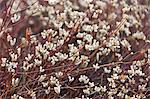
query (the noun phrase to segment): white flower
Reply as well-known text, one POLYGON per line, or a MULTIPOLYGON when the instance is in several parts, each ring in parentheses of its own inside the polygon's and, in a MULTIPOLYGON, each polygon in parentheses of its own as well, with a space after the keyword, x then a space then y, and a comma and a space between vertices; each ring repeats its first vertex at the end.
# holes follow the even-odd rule
POLYGON ((59 77, 63 76, 63 72, 59 72, 57 73, 58 72, 55 73, 56 77, 60 78, 59 77))
POLYGON ((94 87, 94 82, 89 82, 89 86, 92 87, 94 87))
POLYGON ((64 54, 59 52, 55 54, 58 58, 60 60, 64 60, 68 58, 68 55, 64 53, 64 54))
POLYGON ((104 72, 109 74, 111 71, 112 70, 105 68, 107 67, 102 68, 104 69, 104 72))
POLYGON ((10 41, 10 45, 13 46, 16 44, 16 38, 15 38, 11 40, 10 41))
POLYGON ((12 38, 8 33, 7 38, 8 43, 9 41, 13 39, 12 38))
POLYGON ((93 27, 94 32, 97 32, 99 27, 98 26, 97 24, 94 24, 93 27))
POLYGON ((15 94, 12 96, 11 95, 11 99, 18 99, 19 95, 15 94))
POLYGON ((140 76, 144 76, 145 74, 141 71, 143 70, 137 69, 139 70, 134 70, 136 71, 134 72, 140 76))
POLYGON ((131 97, 127 95, 125 95, 125 99, 131 99, 131 97))
POLYGON ((148 62, 147 62, 150 66, 150 49, 148 49, 148 62))
POLYGON ((101 67, 97 65, 99 64, 97 63, 92 66, 95 68, 95 71, 99 69, 101 67))
POLYGON ((40 65, 42 64, 42 61, 37 59, 34 59, 35 65, 39 66, 40 65))
POLYGON ((82 38, 87 34, 85 33, 80 33, 80 32, 75 36, 78 38, 82 38))
POLYGON ((61 88, 61 86, 59 85, 55 87, 54 86, 54 91, 58 94, 60 94, 61 88))
POLYGON ((7 64, 8 67, 13 68, 17 68, 18 63, 16 62, 9 62, 9 64, 7 64))
POLYGON ((45 45, 44 43, 44 47, 45 47, 50 50, 55 50, 56 48, 56 44, 55 44, 51 42, 46 41, 45 45))
POLYGON ((1 58, 2 63, 1 64, 2 67, 5 67, 6 64, 7 58, 1 58))
POLYGON ((70 82, 74 81, 74 77, 68 76, 69 82, 70 82))
POLYGON ((79 0, 80 5, 84 7, 88 7, 88 5, 94 0, 79 0))
POLYGON ((54 65, 58 60, 59 59, 55 56, 51 56, 53 57, 49 57, 48 60, 49 62, 51 59, 51 63, 54 65))
POLYGON ((115 88, 116 87, 116 83, 112 82, 109 84, 110 87, 115 88))
POLYGON ((12 24, 13 23, 14 23, 20 20, 21 16, 21 14, 19 13, 15 14, 11 17, 12 24))
POLYGON ((41 75, 38 80, 40 82, 44 81, 46 77, 46 74, 42 75, 41 75))
POLYGON ((49 88, 45 90, 45 93, 48 94, 50 93, 50 87, 47 87, 49 88))
POLYGON ((14 86, 18 86, 19 82, 19 78, 14 79, 16 78, 12 78, 12 85, 14 86))
POLYGON ((16 62, 10 62, 6 64, 7 70, 10 72, 15 72, 15 68, 17 68, 18 63, 16 62))
POLYGON ((50 82, 42 82, 43 87, 47 87, 49 83, 50 82))
POLYGON ((116 74, 113 74, 112 78, 114 79, 118 79, 119 78, 118 74, 114 73, 116 74))
POLYGON ((36 54, 39 54, 40 51, 41 54, 45 54, 47 51, 42 45, 40 42, 36 47, 36 54))
POLYGON ((36 99, 36 93, 34 91, 30 91, 30 96, 33 98, 31 99, 36 99))
POLYGON ((85 47, 86 50, 91 50, 89 51, 94 50, 99 47, 99 42, 94 39, 93 41, 94 42, 90 44, 86 44, 85 47))
POLYGON ((44 39, 49 36, 49 32, 45 30, 44 29, 42 33, 41 31, 42 38, 44 39))
POLYGON ((102 92, 106 92, 107 91, 106 86, 102 87, 101 85, 101 88, 102 92))
POLYGON ((145 40, 146 38, 146 37, 143 32, 139 32, 139 31, 135 33, 132 35, 132 36, 137 39, 140 39, 145 40))
POLYGON ((48 1, 49 4, 51 5, 55 5, 61 1, 62 0, 45 0, 48 1))
POLYGON ((84 75, 80 75, 79 81, 82 82, 84 82, 86 85, 89 81, 89 78, 88 77, 84 75))
POLYGON ((72 28, 74 25, 74 24, 71 20, 69 24, 66 20, 65 22, 65 24, 68 28, 72 28))
POLYGON ((103 1, 97 0, 96 3, 96 5, 103 9, 106 8, 106 3, 103 1))
POLYGON ((116 51, 115 50, 120 48, 120 42, 118 37, 110 37, 109 41, 107 42, 106 43, 107 48, 108 46, 112 51, 116 51))
POLYGON ((97 86, 96 85, 94 89, 96 92, 100 92, 101 88, 97 86))
POLYGON ((60 28, 59 29, 59 36, 64 36, 65 37, 69 36, 69 32, 64 29, 60 28))
POLYGON ((17 54, 20 55, 21 53, 21 48, 19 48, 21 47, 17 48, 17 54))
MULTIPOLYGON (((98 13, 94 12, 92 16, 92 18, 93 18, 97 19, 98 17, 98 13)), ((96 30, 95 32, 97 32, 96 30)))
POLYGON ((0 17, 0 27, 2 25, 3 21, 2 17, 1 19, 0 17))
POLYGON ((32 59, 33 55, 34 54, 28 54, 28 56, 24 58, 28 61, 30 61, 32 59))
POLYGON ((26 99, 21 96, 19 96, 19 99, 26 99))
POLYGON ((138 89, 144 91, 146 90, 146 84, 144 85, 140 85, 139 84, 138 89))
POLYGON ((90 94, 90 88, 86 88, 88 89, 83 89, 83 92, 86 94, 90 94))
POLYGON ((40 66, 40 72, 44 72, 46 70, 42 68, 42 66, 40 66))
POLYGON ((91 43, 93 39, 93 36, 89 34, 87 34, 84 36, 84 40, 86 40, 91 43))
POLYGON ((16 55, 18 54, 11 53, 10 56, 12 61, 17 61, 18 56, 16 55))
POLYGON ((121 43, 124 47, 128 48, 129 52, 131 50, 131 46, 127 40, 125 39, 121 41, 121 43))
POLYGON ((122 68, 121 70, 120 66, 115 66, 117 67, 113 68, 113 71, 117 73, 121 73, 122 72, 122 68))
POLYGON ((57 80, 56 77, 51 76, 50 78, 50 82, 53 86, 53 84, 56 84, 54 85, 59 84, 58 78, 57 80))

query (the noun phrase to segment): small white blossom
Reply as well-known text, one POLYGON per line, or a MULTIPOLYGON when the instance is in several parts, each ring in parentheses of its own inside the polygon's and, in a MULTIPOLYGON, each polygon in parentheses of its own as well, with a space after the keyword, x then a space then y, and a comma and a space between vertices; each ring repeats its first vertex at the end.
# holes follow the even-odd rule
POLYGON ((139 32, 139 31, 135 33, 132 35, 132 36, 137 39, 140 39, 145 40, 146 38, 146 37, 143 32, 139 32))
POLYGON ((84 7, 88 7, 88 5, 94 0, 79 0, 80 5, 84 7))
POLYGON ((7 58, 1 58, 2 63, 1 64, 2 67, 5 67, 6 65, 7 58))
POLYGON ((43 87, 47 87, 49 83, 47 82, 42 82, 43 87))
POLYGON ((101 88, 97 86, 96 85, 94 89, 96 92, 100 92, 101 88))
POLYGON ((48 1, 49 4, 51 5, 55 5, 61 1, 62 0, 45 0, 48 1))
POLYGON ((45 90, 45 93, 48 94, 50 93, 50 87, 47 87, 49 88, 45 90))
POLYGON ((11 95, 11 99, 18 99, 19 97, 19 95, 15 94, 14 93, 12 97, 11 95))
POLYGON ((2 17, 1 19, 0 17, 0 27, 2 25, 3 21, 2 17))
POLYGON ((50 84, 53 84, 51 85, 55 84, 59 84, 58 78, 57 80, 56 77, 51 76, 50 79, 50 84))
POLYGON ((12 24, 13 23, 14 23, 20 20, 21 16, 21 14, 19 13, 15 14, 11 17, 12 24))
POLYGON ((12 61, 17 61, 18 56, 16 55, 18 54, 12 53, 10 55, 12 61))
POLYGON ((86 50, 91 50, 89 51, 94 50, 99 47, 99 42, 94 39, 93 41, 94 42, 90 44, 86 44, 85 47, 86 50))
POLYGON ((61 88, 61 86, 59 85, 55 87, 54 86, 54 91, 58 94, 60 94, 61 88))
POLYGON ((37 59, 34 59, 35 65, 39 66, 40 65, 42 64, 42 61, 37 59))
POLYGON ((91 43, 93 39, 93 36, 89 34, 87 34, 84 36, 84 40, 86 40, 91 43))
POLYGON ((146 90, 146 84, 144 85, 140 85, 139 84, 138 89, 144 91, 146 90))
POLYGON ((113 71, 117 73, 121 73, 122 72, 122 68, 121 70, 120 66, 115 66, 117 67, 113 68, 113 71))
POLYGON ((38 80, 40 82, 44 81, 46 77, 46 74, 42 75, 41 75, 38 80))
POLYGON ((41 35, 43 39, 44 39, 49 36, 49 31, 43 30, 45 31, 41 32, 41 35))
POLYGON ((14 86, 18 86, 19 82, 19 78, 14 79, 16 78, 12 78, 12 85, 14 86))
POLYGON ((78 38, 82 38, 87 34, 83 32, 84 33, 80 33, 80 32, 75 36, 78 38))
POLYGON ((113 80, 114 79, 118 79, 119 78, 118 73, 117 75, 116 73, 112 75, 113 80))
POLYGON ((11 40, 10 41, 10 45, 13 46, 16 44, 16 38, 15 38, 11 40))
POLYGON ((17 54, 20 55, 21 53, 21 48, 19 48, 21 47, 17 48, 17 54))
POLYGON ((83 89, 83 92, 86 94, 90 94, 90 88, 85 88, 87 89, 83 89))
POLYGON ((106 92, 107 91, 106 86, 102 87, 101 85, 101 90, 102 92, 106 92))
POLYGON ((127 40, 125 39, 121 41, 121 43, 124 47, 128 48, 129 52, 131 50, 131 46, 127 40))
POLYGON ((6 64, 6 66, 9 72, 15 72, 15 68, 17 68, 18 63, 16 62, 10 62, 6 64))
POLYGON ((94 64, 93 66, 95 69, 96 72, 100 67, 99 65, 98 67, 98 63, 94 64))
POLYGON ((95 85, 94 82, 89 82, 89 86, 91 87, 95 87, 93 86, 95 85))
POLYGON ((103 68, 104 70, 104 72, 109 74, 111 71, 111 70, 105 67, 103 68))
POLYGON ((56 77, 60 78, 59 77, 63 76, 63 72, 59 72, 57 73, 58 72, 55 73, 56 77))
POLYGON ((36 93, 34 91, 30 91, 30 96, 33 98, 31 99, 36 99, 36 93))
POLYGON ((44 72, 46 70, 42 68, 42 66, 40 66, 40 72, 44 72))
POLYGON ((68 58, 68 55, 64 53, 64 54, 59 52, 55 54, 58 58, 60 60, 64 60, 68 58))
POLYGON ((82 82, 84 82, 86 85, 89 81, 89 78, 85 75, 80 75, 79 81, 82 82))
POLYGON ((10 42, 10 40, 12 40, 11 34, 10 36, 8 33, 7 37, 7 41, 10 42))
POLYGON ((33 55, 34 54, 28 54, 27 57, 24 58, 28 61, 30 61, 32 59, 33 55))
POLYGON ((112 51, 116 51, 115 50, 120 48, 120 42, 118 37, 110 37, 109 41, 107 42, 106 43, 107 48, 108 46, 112 51))
POLYGON ((69 82, 73 82, 74 81, 74 77, 68 76, 69 82))

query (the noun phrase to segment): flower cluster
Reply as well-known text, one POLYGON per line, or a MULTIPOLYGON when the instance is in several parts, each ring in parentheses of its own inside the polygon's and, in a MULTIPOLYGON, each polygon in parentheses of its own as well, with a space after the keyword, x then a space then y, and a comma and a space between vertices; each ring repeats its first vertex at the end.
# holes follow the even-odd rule
POLYGON ((25 99, 27 98, 32 99, 53 99, 57 98, 68 99, 106 99, 104 98, 113 99, 145 99, 150 96, 148 92, 149 82, 150 48, 150 17, 149 19, 150 11, 149 7, 150 3, 148 0, 73 0, 0 0, 0 75, 0 98, 25 99))

